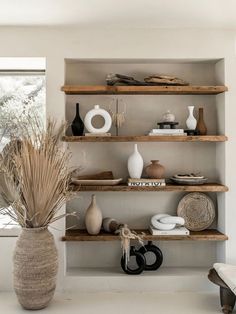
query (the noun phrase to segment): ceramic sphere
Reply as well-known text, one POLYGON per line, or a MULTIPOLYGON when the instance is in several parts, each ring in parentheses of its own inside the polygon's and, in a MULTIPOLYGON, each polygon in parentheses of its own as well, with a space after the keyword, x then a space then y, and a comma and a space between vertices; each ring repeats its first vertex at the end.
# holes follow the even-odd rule
POLYGON ((163 114, 162 118, 162 122, 174 122, 175 120, 175 115, 173 114, 168 110, 167 112, 163 114))

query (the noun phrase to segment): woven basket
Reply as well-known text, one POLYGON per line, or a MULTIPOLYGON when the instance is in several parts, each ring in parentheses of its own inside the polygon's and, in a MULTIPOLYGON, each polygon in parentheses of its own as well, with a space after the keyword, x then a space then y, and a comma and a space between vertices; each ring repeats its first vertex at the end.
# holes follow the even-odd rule
POLYGON ((41 309, 46 307, 53 297, 56 285, 56 279, 58 268, 58 255, 53 235, 49 232, 47 228, 33 228, 31 229, 23 229, 17 241, 13 259, 14 267, 14 289, 19 302, 23 308, 33 310, 41 309))

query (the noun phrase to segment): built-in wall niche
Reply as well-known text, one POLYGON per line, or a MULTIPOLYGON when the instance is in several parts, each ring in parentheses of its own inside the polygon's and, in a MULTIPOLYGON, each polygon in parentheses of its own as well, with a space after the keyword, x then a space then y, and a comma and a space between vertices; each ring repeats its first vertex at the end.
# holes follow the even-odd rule
POLYGON ((222 59, 200 59, 196 60, 186 59, 174 59, 170 60, 164 59, 137 60, 133 59, 109 59, 99 60, 93 59, 89 60, 85 59, 84 60, 76 59, 65 59, 65 85, 105 85, 107 73, 117 73, 132 76, 139 80, 143 80, 146 77, 153 74, 160 74, 173 75, 181 78, 187 81, 192 85, 224 85, 224 72, 220 78, 217 72, 219 65, 225 61, 222 59))
MULTIPOLYGON (((129 95, 79 95, 66 95, 66 116, 69 123, 74 119, 76 102, 80 102, 80 114, 83 119, 87 111, 97 104, 106 109, 114 108, 117 98, 121 111, 124 103, 126 111, 126 122, 119 132, 119 136, 136 136, 145 135, 151 129, 156 127, 156 123, 161 120, 162 115, 168 110, 175 114, 180 127, 185 128, 189 105, 195 105, 195 116, 198 117, 198 108, 203 106, 205 121, 207 125, 209 135, 224 134, 224 112, 225 100, 223 94, 215 95, 188 94, 168 95, 139 95, 135 94, 129 95)), ((138 79, 142 79, 147 76, 156 73, 174 75, 186 80, 192 85, 202 85, 207 86, 224 85, 224 60, 77 60, 66 59, 65 64, 65 85, 106 85, 106 74, 111 73, 118 73, 133 76, 138 79)), ((139 142, 138 147, 146 165, 153 159, 157 159, 165 166, 167 177, 179 172, 201 172, 212 181, 223 183, 222 181, 225 166, 224 161, 224 143, 192 142, 194 143, 178 142, 139 142)), ((146 228, 151 214, 164 212, 175 214, 178 202, 183 193, 171 192, 110 192, 95 192, 99 203, 104 215, 116 218, 124 222, 128 222, 131 228, 146 228)), ((72 153, 71 166, 82 167, 81 174, 98 172, 111 169, 116 177, 128 178, 127 159, 132 152, 134 142, 73 142, 68 144, 72 153)), ((78 268, 91 267, 91 269, 107 267, 111 269, 118 266, 121 254, 119 243, 107 242, 101 243, 77 242, 75 243, 67 243, 67 270, 78 268)), ((218 244, 214 242, 158 242, 165 255, 164 266, 169 267, 210 267, 216 259, 218 244)), ((80 198, 67 205, 67 211, 77 210, 82 214, 79 222, 68 220, 67 228, 75 223, 80 228, 84 227, 83 217, 84 213, 90 202, 92 191, 84 192, 80 191, 80 198)), ((224 201, 219 202, 223 207, 218 208, 218 194, 211 194, 219 211, 224 211, 224 201)), ((212 227, 217 227, 221 224, 216 219, 212 227)), ((111 130, 112 135, 117 135, 114 126, 111 130)), ((71 135, 69 130, 67 135, 71 135)))
MULTIPOLYGON (((75 113, 75 103, 80 101, 81 107, 80 111, 82 119, 87 111, 93 108, 94 104, 98 104, 106 109, 117 110, 116 105, 118 100, 118 112, 125 110, 126 122, 122 128, 118 132, 119 135, 144 135, 151 129, 156 127, 156 123, 161 120, 163 114, 167 109, 174 113, 178 122, 180 127, 186 128, 185 124, 188 114, 187 105, 195 105, 195 116, 198 117, 198 107, 204 107, 204 114, 207 124, 208 130, 208 134, 219 134, 218 117, 215 104, 217 96, 207 95, 166 95, 95 95, 91 96, 87 95, 66 95, 66 117, 68 121, 72 121, 75 113)), ((169 61, 165 60, 147 62, 143 60, 138 61, 122 60, 92 61, 66 60, 65 85, 106 85, 106 75, 109 73, 120 73, 132 76, 141 80, 154 73, 168 74, 177 76, 187 81, 192 85, 218 85, 223 83, 218 78, 218 69, 223 60, 212 60, 196 61, 184 60, 180 61, 174 60, 169 61)), ((114 126, 110 132, 114 135, 118 135, 114 126)), ((72 135, 69 129, 67 135, 72 135)))

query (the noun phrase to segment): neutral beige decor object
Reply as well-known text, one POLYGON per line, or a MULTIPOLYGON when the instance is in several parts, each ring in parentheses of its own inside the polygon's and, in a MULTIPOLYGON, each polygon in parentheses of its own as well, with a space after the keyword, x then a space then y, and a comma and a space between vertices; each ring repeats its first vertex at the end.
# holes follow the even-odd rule
POLYGON ((170 112, 170 110, 168 110, 163 114, 162 118, 162 122, 174 122, 175 120, 175 115, 170 112))
POLYGON ((102 213, 96 202, 96 196, 94 195, 92 195, 92 200, 86 212, 85 219, 86 228, 89 234, 94 235, 95 235, 99 234, 102 224, 102 213))
POLYGON ((177 212, 178 216, 184 218, 185 222, 185 227, 192 231, 199 231, 204 230, 211 226, 215 218, 216 213, 215 212, 215 207, 213 202, 210 197, 203 193, 193 192, 195 193, 189 193, 184 196, 180 201, 178 205, 177 212))
POLYGON ((159 160, 151 160, 151 165, 150 163, 147 167, 146 165, 145 171, 148 177, 154 179, 160 179, 164 178, 165 173, 165 169, 164 166, 159 163, 159 160))
POLYGON ((24 228, 21 233, 18 239, 14 254, 14 288, 18 298, 19 302, 25 309, 36 310, 44 308, 48 305, 52 298, 56 287, 56 279, 58 268, 58 255, 53 236, 46 227, 42 228, 24 228))
POLYGON ((14 253, 13 261, 14 267, 14 288, 18 299, 23 308, 33 310, 41 309, 47 306, 53 296, 56 285, 56 279, 58 267, 58 255, 53 236, 47 229, 50 224, 67 215, 59 212, 62 205, 73 196, 69 189, 71 174, 68 167, 69 153, 60 148, 60 138, 64 130, 64 126, 57 128, 52 121, 48 121, 48 125, 46 130, 38 119, 30 117, 28 127, 24 124, 18 123, 16 134, 10 134, 12 140, 4 149, 0 157, 0 192, 2 197, 0 205, 0 213, 8 216, 22 227, 21 233, 17 241, 14 253))

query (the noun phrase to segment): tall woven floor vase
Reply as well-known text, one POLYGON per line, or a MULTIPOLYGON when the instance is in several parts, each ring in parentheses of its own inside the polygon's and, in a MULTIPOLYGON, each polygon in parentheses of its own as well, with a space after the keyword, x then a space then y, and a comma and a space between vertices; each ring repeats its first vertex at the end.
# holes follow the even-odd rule
POLYGON ((24 309, 35 310, 45 308, 49 303, 53 297, 56 286, 56 280, 58 269, 58 254, 53 235, 49 232, 47 228, 29 228, 23 229, 17 241, 13 257, 14 271, 14 289, 19 302, 24 309))

